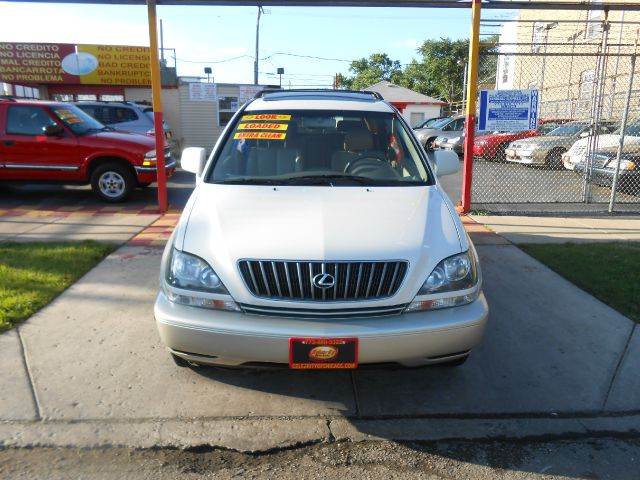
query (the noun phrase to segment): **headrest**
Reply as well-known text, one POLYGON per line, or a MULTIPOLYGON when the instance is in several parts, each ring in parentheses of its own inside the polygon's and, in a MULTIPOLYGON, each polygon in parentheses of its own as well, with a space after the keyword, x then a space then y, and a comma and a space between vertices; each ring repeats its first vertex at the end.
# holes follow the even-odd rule
POLYGON ((345 133, 344 147, 345 151, 365 151, 373 149, 373 138, 371 134, 368 130, 357 131, 349 132, 345 133))

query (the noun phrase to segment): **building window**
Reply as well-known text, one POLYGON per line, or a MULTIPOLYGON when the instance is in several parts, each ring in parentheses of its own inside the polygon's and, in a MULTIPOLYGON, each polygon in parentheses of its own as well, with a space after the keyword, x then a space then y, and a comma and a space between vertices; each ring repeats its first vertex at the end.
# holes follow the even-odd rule
POLYGON ((218 103, 219 126, 223 126, 227 125, 235 113, 238 109, 238 97, 226 96, 218 96, 218 103))
POLYGON ((123 102, 124 100, 124 96, 122 95, 102 94, 104 95, 100 95, 100 100, 102 101, 123 102))
POLYGON ((594 89, 595 79, 595 73, 592 69, 587 71, 583 71, 581 75, 579 96, 580 100, 587 100, 592 98, 594 89))
POLYGON ((77 101, 96 101, 97 99, 97 95, 93 94, 78 94, 77 97, 77 101))
MULTIPOLYGON (((592 38, 597 37, 601 30, 601 24, 604 13, 604 10, 589 10, 588 12, 586 29, 585 30, 585 37, 588 39, 592 38)), ((603 4, 602 0, 591 0, 591 4, 603 4)))
POLYGON ((73 94, 54 94, 52 97, 53 100, 56 101, 70 102, 74 101, 74 97, 73 94))

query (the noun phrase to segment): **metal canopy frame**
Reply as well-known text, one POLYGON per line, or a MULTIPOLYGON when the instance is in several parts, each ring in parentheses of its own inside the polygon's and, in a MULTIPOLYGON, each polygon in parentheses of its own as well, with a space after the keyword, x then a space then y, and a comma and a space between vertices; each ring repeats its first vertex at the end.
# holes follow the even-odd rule
MULTIPOLYGON (((151 79, 155 127, 156 132, 163 131, 162 125, 163 121, 156 23, 156 6, 256 6, 307 7, 375 7, 432 8, 458 8, 469 9, 472 15, 469 51, 469 66, 467 79, 465 144, 462 199, 457 209, 462 213, 469 213, 470 207, 473 160, 472 148, 474 139, 475 109, 477 71, 479 56, 479 43, 480 15, 481 9, 506 10, 526 9, 531 10, 571 10, 640 11, 640 0, 620 0, 603 3, 595 3, 590 0, 397 0, 393 1, 371 0, 366 1, 356 0, 334 1, 326 0, 208 0, 4 0, 8 2, 127 5, 146 5, 148 12, 148 24, 150 41, 151 79)), ((159 212, 164 213, 168 208, 164 154, 160 154, 164 149, 164 139, 162 135, 155 135, 156 149, 159 212)))
MULTIPOLYGON (((156 5, 233 6, 262 6, 301 7, 305 6, 334 7, 391 7, 436 8, 471 8, 475 0, 398 0, 394 1, 372 0, 347 0, 343 1, 331 0, 204 0, 156 0, 156 5)), ((594 3, 589 0, 482 0, 482 9, 506 9, 513 10, 517 9, 590 10, 609 10, 640 11, 640 3, 634 0, 621 0, 604 3, 594 3)), ((146 0, 4 0, 11 2, 64 3, 87 4, 113 4, 142 5, 147 4, 146 0)))

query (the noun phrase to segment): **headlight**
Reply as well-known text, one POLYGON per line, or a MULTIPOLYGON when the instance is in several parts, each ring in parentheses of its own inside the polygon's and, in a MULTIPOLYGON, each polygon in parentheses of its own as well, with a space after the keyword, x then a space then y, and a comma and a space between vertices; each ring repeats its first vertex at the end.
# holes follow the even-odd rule
POLYGON ((234 311, 242 311, 233 300, 217 275, 207 262, 194 255, 173 249, 166 274, 166 285, 163 290, 168 299, 175 303, 189 306, 234 311), (210 294, 224 295, 228 298, 218 299, 202 295, 195 295, 189 292, 177 292, 168 287, 210 294))
POLYGON ((446 258, 437 265, 419 290, 417 295, 432 295, 450 292, 455 292, 456 294, 428 300, 421 300, 413 301, 404 311, 409 312, 464 305, 474 301, 478 298, 479 290, 471 291, 478 283, 478 271, 477 260, 474 250, 470 249, 469 251, 446 258))
POLYGON ((149 151, 148 151, 144 156, 145 159, 149 160, 153 159, 154 161, 156 158, 156 150, 154 149, 149 151))
MULTIPOLYGON (((634 170, 636 167, 636 163, 630 160, 628 160, 622 159, 620 163, 620 170, 634 170)), ((615 167, 615 161, 614 163, 614 169, 615 167)))
POLYGON ((203 260, 197 256, 180 251, 174 248, 167 273, 167 281, 171 286, 182 289, 204 291, 211 293, 222 294, 228 294, 228 292, 217 275, 209 265, 203 260))
POLYGON ((538 146, 534 144, 525 144, 519 146, 518 149, 528 151, 532 151, 538 148, 538 146))

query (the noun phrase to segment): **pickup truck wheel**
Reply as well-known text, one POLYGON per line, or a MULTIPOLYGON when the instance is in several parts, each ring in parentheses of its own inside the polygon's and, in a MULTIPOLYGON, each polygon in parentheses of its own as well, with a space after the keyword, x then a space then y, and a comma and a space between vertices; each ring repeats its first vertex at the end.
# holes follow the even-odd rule
POLYGON ((124 201, 136 186, 136 181, 131 171, 124 166, 116 163, 107 163, 97 167, 92 174, 91 179, 91 185, 94 192, 98 196, 104 201, 112 203, 116 203, 124 201))

